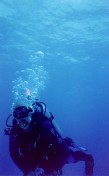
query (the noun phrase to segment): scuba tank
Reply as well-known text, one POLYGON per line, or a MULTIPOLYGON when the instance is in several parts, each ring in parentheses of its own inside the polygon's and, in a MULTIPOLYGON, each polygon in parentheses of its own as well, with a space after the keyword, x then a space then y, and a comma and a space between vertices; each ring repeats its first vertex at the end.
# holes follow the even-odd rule
POLYGON ((55 120, 53 114, 47 110, 49 109, 46 108, 46 104, 44 102, 40 102, 36 101, 33 105, 34 108, 34 112, 35 110, 38 111, 38 107, 41 109, 39 110, 45 118, 47 118, 49 122, 50 122, 57 133, 61 136, 62 136, 62 132, 59 126, 55 120))

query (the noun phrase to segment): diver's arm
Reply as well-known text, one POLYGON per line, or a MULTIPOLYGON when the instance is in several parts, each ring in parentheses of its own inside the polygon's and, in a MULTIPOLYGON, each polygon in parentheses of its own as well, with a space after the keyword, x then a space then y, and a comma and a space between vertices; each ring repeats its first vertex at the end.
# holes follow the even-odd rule
POLYGON ((13 134, 13 133, 12 129, 9 137, 9 149, 10 155, 13 161, 20 170, 25 174, 27 174, 30 170, 29 166, 29 162, 27 158, 28 157, 21 156, 19 150, 19 149, 16 138, 13 134))

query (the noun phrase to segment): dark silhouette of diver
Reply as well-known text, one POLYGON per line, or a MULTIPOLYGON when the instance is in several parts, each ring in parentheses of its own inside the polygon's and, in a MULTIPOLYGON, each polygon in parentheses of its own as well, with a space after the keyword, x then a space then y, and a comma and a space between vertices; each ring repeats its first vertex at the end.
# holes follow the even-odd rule
POLYGON ((32 104, 33 105, 29 107, 23 106, 17 106, 14 108, 12 116, 13 116, 12 126, 8 125, 8 121, 11 115, 7 119, 6 123, 9 128, 5 128, 5 134, 9 134, 9 149, 10 155, 13 161, 19 169, 23 172, 24 176, 34 176, 38 175, 49 176, 57 176, 62 175, 62 169, 65 164, 70 163, 75 163, 79 161, 84 161, 85 163, 85 175, 88 176, 92 176, 93 174, 94 161, 92 155, 86 153, 84 148, 79 147, 74 143, 72 139, 68 137, 64 138, 62 136, 59 130, 54 122, 54 118, 51 112, 48 111, 45 104, 41 102, 36 101, 36 102, 32 104), (41 171, 39 175, 37 174, 38 168, 40 168, 44 171, 41 171))

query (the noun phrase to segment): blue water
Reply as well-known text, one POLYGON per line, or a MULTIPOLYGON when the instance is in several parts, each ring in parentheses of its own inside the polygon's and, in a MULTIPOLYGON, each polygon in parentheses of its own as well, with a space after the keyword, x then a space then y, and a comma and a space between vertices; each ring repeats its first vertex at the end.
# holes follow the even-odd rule
MULTIPOLYGON (((15 93, 12 92, 17 83, 20 76, 21 76, 22 80, 27 68, 36 69, 33 75, 33 82, 38 72, 37 71, 40 67, 43 68, 39 73, 36 83, 35 82, 31 88, 32 80, 30 77, 25 78, 29 83, 29 88, 33 90, 34 86, 38 87, 37 96, 40 100, 45 102, 50 110, 54 113, 55 118, 61 127, 63 132, 63 135, 72 137, 76 143, 88 149, 89 153, 93 154, 95 161, 95 168, 94 170, 95 176, 109 176, 109 93, 109 12, 109 0, 30 0, 32 1, 26 0, 1 0, 0 3, 0 90, 1 96, 0 103, 1 107, 0 116, 0 176, 18 176, 22 175, 21 171, 16 167, 9 156, 8 145, 8 137, 3 135, 3 130, 5 127, 5 118, 11 113, 12 107, 12 103, 16 101, 15 93), (35 59, 40 59, 39 63, 35 62, 35 59), (37 55, 40 50, 43 55, 37 55), (31 58, 34 58, 33 63, 31 62, 31 58)), ((83 174, 84 165, 81 161, 80 163, 69 165, 64 167, 64 176, 82 176, 83 174)))

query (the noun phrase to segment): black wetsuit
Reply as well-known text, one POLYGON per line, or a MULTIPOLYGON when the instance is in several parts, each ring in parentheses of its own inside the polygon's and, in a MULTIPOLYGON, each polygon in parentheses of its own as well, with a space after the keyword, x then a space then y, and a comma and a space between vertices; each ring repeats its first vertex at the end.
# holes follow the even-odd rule
POLYGON ((41 108, 40 104, 37 111, 37 107, 35 111, 32 115, 31 131, 25 132, 16 125, 12 127, 10 134, 9 147, 10 155, 12 159, 19 169, 23 172, 25 176, 30 172, 35 170, 38 167, 43 168, 46 174, 52 174, 54 170, 55 171, 61 170, 64 165, 68 162, 68 159, 70 155, 73 157, 75 162, 81 161, 85 161, 85 171, 87 175, 89 175, 93 174, 93 165, 94 167, 93 157, 81 151, 78 151, 74 152, 67 143, 58 132, 53 125, 51 119, 48 119, 44 113, 43 114, 43 110, 39 110, 41 108))
POLYGON ((39 166, 43 168, 44 169, 46 173, 51 173, 55 170, 58 170, 62 168, 66 162, 69 155, 69 149, 67 145, 58 132, 57 132, 52 124, 51 120, 50 120, 40 112, 35 111, 32 115, 31 131, 25 132, 17 126, 14 126, 11 130, 9 144, 10 142, 9 148, 10 154, 12 159, 17 166, 20 168, 25 175, 39 166))

